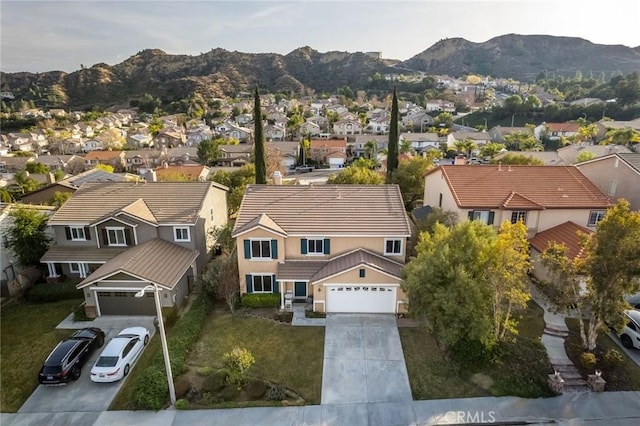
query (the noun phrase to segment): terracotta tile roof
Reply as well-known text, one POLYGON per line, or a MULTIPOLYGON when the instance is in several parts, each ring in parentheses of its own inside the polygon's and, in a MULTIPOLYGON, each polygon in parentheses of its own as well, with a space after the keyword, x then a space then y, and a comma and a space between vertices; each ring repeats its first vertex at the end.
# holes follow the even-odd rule
POLYGON ((346 141, 343 139, 339 140, 333 139, 319 139, 315 140, 310 140, 310 149, 317 148, 325 147, 340 148, 346 148, 346 141))
POLYGON ((582 253, 582 249, 580 246, 580 240, 579 233, 589 234, 593 232, 586 228, 580 226, 570 221, 564 223, 548 229, 535 235, 529 242, 534 249, 541 253, 548 247, 551 242, 562 243, 567 247, 566 254, 568 258, 573 259, 582 253))
POLYGON ((124 151, 91 151, 84 156, 85 161, 94 160, 100 160, 105 161, 119 158, 124 151))
POLYGON ((55 225, 72 223, 89 224, 109 215, 114 214, 140 199, 144 200, 151 214, 156 218, 159 223, 194 223, 197 218, 206 194, 212 186, 225 190, 223 186, 210 182, 150 182, 146 183, 92 182, 87 182, 60 208, 50 220, 48 224, 55 225))
POLYGON ((441 172, 460 208, 510 208, 516 207, 537 208, 606 208, 612 205, 610 200, 574 166, 553 166, 487 165, 480 167, 469 165, 444 165, 429 171, 426 176, 441 172))
POLYGON ((311 277, 311 283, 322 281, 330 277, 340 274, 358 267, 365 266, 383 273, 389 274, 398 279, 402 279, 403 265, 363 249, 357 249, 353 251, 334 258, 329 261, 311 277))
POLYGON ((411 227, 398 186, 392 185, 249 185, 246 190, 233 231, 234 238, 240 231, 246 230, 245 225, 262 214, 266 214, 289 235, 307 236, 312 235, 335 236, 411 236, 411 227))
POLYGON ((167 289, 172 289, 199 255, 198 250, 191 250, 162 239, 155 239, 131 248, 110 260, 77 285, 77 288, 82 288, 113 275, 117 273, 124 273, 145 281, 157 284, 167 289))
POLYGON ((40 260, 42 262, 80 262, 84 263, 105 262, 111 259, 127 250, 126 248, 101 248, 83 247, 81 251, 76 247, 71 247, 55 245, 50 248, 40 260))

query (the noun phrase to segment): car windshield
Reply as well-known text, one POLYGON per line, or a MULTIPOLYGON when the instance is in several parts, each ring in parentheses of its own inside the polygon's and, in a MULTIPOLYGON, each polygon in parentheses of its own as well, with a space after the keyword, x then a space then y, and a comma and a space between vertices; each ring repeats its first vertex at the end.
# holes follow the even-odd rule
POLYGON ((97 367, 112 367, 116 365, 118 361, 119 358, 116 356, 101 356, 97 361, 95 365, 97 367))

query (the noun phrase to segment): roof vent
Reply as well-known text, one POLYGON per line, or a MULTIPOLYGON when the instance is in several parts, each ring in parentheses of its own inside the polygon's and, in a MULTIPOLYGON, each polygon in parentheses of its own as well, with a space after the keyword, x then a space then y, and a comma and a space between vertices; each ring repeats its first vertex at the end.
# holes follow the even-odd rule
POLYGON ((510 164, 508 167, 508 171, 511 172, 512 170, 512 168, 510 164))
POLYGON ((563 193, 561 197, 564 198, 569 198, 569 195, 565 193, 563 193))
POLYGON ((498 170, 500 173, 501 169, 501 162, 498 162, 498 170))
POLYGON ((564 189, 560 187, 559 188, 558 186, 557 191, 561 191, 564 189))

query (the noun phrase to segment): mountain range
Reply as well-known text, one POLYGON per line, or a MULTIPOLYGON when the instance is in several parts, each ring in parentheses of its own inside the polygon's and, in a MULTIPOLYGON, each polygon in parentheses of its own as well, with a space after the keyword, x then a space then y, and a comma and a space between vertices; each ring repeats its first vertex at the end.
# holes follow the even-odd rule
POLYGON ((355 89, 366 88, 370 77, 376 73, 382 74, 416 72, 430 74, 458 76, 469 74, 477 74, 531 81, 542 71, 573 77, 578 69, 586 76, 590 73, 597 77, 603 72, 607 78, 614 72, 628 73, 640 70, 640 47, 632 48, 620 45, 599 45, 580 38, 510 34, 493 38, 483 43, 476 43, 460 38, 444 39, 406 61, 386 59, 362 52, 351 53, 334 51, 322 53, 308 47, 301 47, 285 55, 273 53, 245 53, 218 48, 199 55, 171 55, 157 49, 144 50, 116 65, 98 64, 70 73, 55 71, 39 73, 0 73, 1 91, 10 91, 19 99, 45 100, 51 106, 82 107, 124 104, 147 93, 168 102, 190 97, 195 93, 201 94, 204 98, 234 96, 241 90, 249 90, 257 84, 263 91, 293 93, 332 92, 343 85, 355 89))

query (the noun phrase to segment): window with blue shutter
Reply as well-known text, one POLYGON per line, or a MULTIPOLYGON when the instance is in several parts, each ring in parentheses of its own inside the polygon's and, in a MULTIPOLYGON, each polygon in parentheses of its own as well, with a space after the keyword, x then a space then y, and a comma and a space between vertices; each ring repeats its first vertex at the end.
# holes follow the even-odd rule
POLYGON ((273 292, 275 293, 279 293, 279 283, 280 282, 276 281, 276 275, 272 275, 273 288, 273 292))
POLYGON ((324 239, 324 254, 330 254, 330 240, 328 239, 324 239))
POLYGON ((250 259, 251 257, 251 244, 250 240, 246 239, 244 241, 244 258, 246 259, 250 259))
POLYGON ((308 250, 307 243, 307 239, 301 239, 301 254, 307 254, 307 248, 308 250))
POLYGON ((246 275, 246 283, 247 293, 253 293, 253 279, 252 275, 246 275))
POLYGON ((273 239, 275 240, 271 240, 271 258, 273 259, 277 259, 278 257, 277 240, 273 239))

